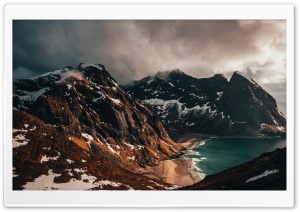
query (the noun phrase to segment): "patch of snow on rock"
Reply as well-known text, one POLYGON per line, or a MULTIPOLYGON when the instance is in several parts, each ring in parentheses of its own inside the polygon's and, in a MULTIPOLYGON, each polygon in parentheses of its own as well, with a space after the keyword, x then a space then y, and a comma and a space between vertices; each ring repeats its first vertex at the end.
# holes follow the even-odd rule
POLYGON ((246 181, 246 183, 253 181, 254 181, 263 177, 265 177, 271 174, 274 174, 279 172, 279 170, 277 169, 273 170, 269 170, 271 171, 267 170, 263 173, 254 177, 251 178, 246 181))
POLYGON ((40 161, 41 163, 46 162, 48 162, 50 160, 56 160, 60 157, 60 153, 58 153, 58 156, 52 157, 48 157, 47 155, 43 155, 40 161))
POLYGON ((118 99, 117 99, 109 97, 110 100, 116 104, 120 104, 122 102, 118 99))
POLYGON ((22 146, 27 145, 29 140, 25 138, 25 135, 21 134, 16 135, 12 140, 13 142, 13 148, 16 148, 22 146))
POLYGON ((130 160, 135 160, 135 156, 129 157, 128 155, 127 159, 130 160))
POLYGON ((46 87, 44 88, 43 88, 37 91, 32 92, 24 91, 25 95, 21 96, 19 96, 20 100, 25 101, 29 101, 31 102, 36 101, 37 98, 45 93, 45 91, 46 91, 50 88, 46 87))
POLYGON ((13 177, 18 177, 20 175, 15 174, 15 170, 16 170, 14 166, 13 168, 13 177))
POLYGON ((66 159, 66 160, 69 164, 74 163, 74 161, 69 159, 66 159))
POLYGON ((132 145, 127 143, 123 143, 126 145, 130 147, 132 151, 135 147, 132 145))

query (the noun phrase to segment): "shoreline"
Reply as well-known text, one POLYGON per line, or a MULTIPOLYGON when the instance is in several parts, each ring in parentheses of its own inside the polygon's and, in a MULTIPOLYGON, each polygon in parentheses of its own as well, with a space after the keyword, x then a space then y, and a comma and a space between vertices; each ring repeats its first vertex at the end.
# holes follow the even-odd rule
POLYGON ((187 135, 179 136, 173 139, 175 142, 176 143, 185 148, 188 149, 192 148, 196 143, 196 142, 200 142, 210 139, 210 137, 203 137, 202 135, 190 134, 192 135, 187 135))
POLYGON ((261 137, 257 136, 255 137, 251 136, 247 136, 235 135, 227 136, 213 135, 190 133, 192 134, 186 134, 174 136, 172 138, 175 142, 180 144, 190 139, 194 139, 193 138, 197 139, 201 139, 205 140, 210 139, 245 139, 249 140, 256 139, 271 139, 282 138, 286 138, 284 137, 279 135, 275 136, 267 136, 261 137))
MULTIPOLYGON (((182 186, 186 186, 194 184, 201 181, 205 178, 205 174, 199 172, 193 171, 198 168, 195 164, 195 161, 191 158, 186 158, 178 157, 180 158, 175 158, 161 161, 158 166, 147 166, 143 168, 138 169, 137 172, 141 174, 157 180, 160 180, 166 183, 182 186)), ((195 145, 196 141, 199 142, 206 140, 206 139, 199 136, 196 137, 191 135, 192 136, 183 136, 175 141, 187 150, 184 150, 185 155, 189 149, 194 145, 195 145)))
POLYGON ((147 166, 147 167, 143 169, 139 169, 138 172, 139 173, 154 179, 163 181, 163 182, 175 185, 181 186, 185 186, 194 184, 204 179, 205 175, 197 172, 193 171, 194 167, 194 164, 192 159, 186 158, 176 158, 174 159, 161 161, 158 166, 147 166))
POLYGON ((179 136, 173 139, 176 143, 183 147, 183 152, 184 154, 175 158, 165 160, 161 161, 158 165, 154 166, 147 166, 144 168, 140 168, 136 171, 138 173, 154 179, 159 180, 171 184, 181 186, 188 186, 197 183, 205 179, 205 174, 200 172, 202 169, 195 164, 201 160, 201 158, 192 158, 184 157, 194 152, 193 147, 199 146, 205 144, 205 141, 216 137, 209 137, 204 135, 204 136, 197 134, 189 134, 185 135, 179 136))

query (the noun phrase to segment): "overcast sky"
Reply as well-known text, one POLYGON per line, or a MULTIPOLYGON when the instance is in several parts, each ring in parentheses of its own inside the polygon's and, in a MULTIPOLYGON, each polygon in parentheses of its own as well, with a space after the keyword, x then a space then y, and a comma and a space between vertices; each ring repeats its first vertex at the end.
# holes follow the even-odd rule
POLYGON ((253 78, 260 83, 265 83, 285 80, 286 43, 285 32, 285 21, 200 21, 129 21, 121 20, 119 21, 14 21, 13 34, 14 78, 30 77, 67 66, 77 66, 80 62, 93 63, 100 63, 106 66, 107 70, 122 84, 160 71, 178 69, 196 77, 208 77, 216 73, 223 73, 229 77, 233 71, 240 71, 253 78))
POLYGON ((277 20, 244 21, 230 20, 213 21, 209 20, 185 21, 128 21, 124 20, 80 21, 13 21, 13 59, 14 79, 31 77, 68 66, 76 67, 80 62, 91 63, 102 63, 109 72, 119 83, 124 84, 133 80, 137 80, 160 71, 179 69, 186 73, 199 78, 204 77, 209 77, 216 73, 222 73, 229 78, 234 71, 239 71, 252 78, 260 84, 267 84, 279 82, 285 82, 286 74, 286 26, 285 21, 277 20))

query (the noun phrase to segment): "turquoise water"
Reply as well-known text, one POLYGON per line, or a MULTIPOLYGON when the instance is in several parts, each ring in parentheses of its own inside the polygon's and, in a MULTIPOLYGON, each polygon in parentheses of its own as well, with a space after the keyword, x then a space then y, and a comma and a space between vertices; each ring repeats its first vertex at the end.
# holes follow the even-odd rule
POLYGON ((249 140, 245 139, 212 139, 204 141, 198 141, 195 146, 190 153, 183 157, 194 158, 193 160, 196 166, 195 171, 201 172, 207 175, 214 174, 224 170, 241 164, 249 161, 257 157, 263 153, 272 151, 277 148, 281 148, 286 146, 286 139, 280 138, 274 139, 253 139, 249 140))

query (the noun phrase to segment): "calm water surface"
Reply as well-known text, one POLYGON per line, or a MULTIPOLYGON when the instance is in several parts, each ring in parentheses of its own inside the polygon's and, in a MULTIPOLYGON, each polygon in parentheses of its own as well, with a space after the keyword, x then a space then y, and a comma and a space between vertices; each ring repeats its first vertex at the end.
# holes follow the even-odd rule
POLYGON ((245 139, 212 139, 204 141, 198 141, 195 146, 190 153, 183 157, 193 158, 195 166, 195 171, 201 172, 207 175, 214 174, 224 170, 241 164, 249 161, 257 157, 263 153, 272 151, 277 148, 281 148, 286 146, 286 139, 280 138, 275 139, 253 139, 249 140, 245 139))

